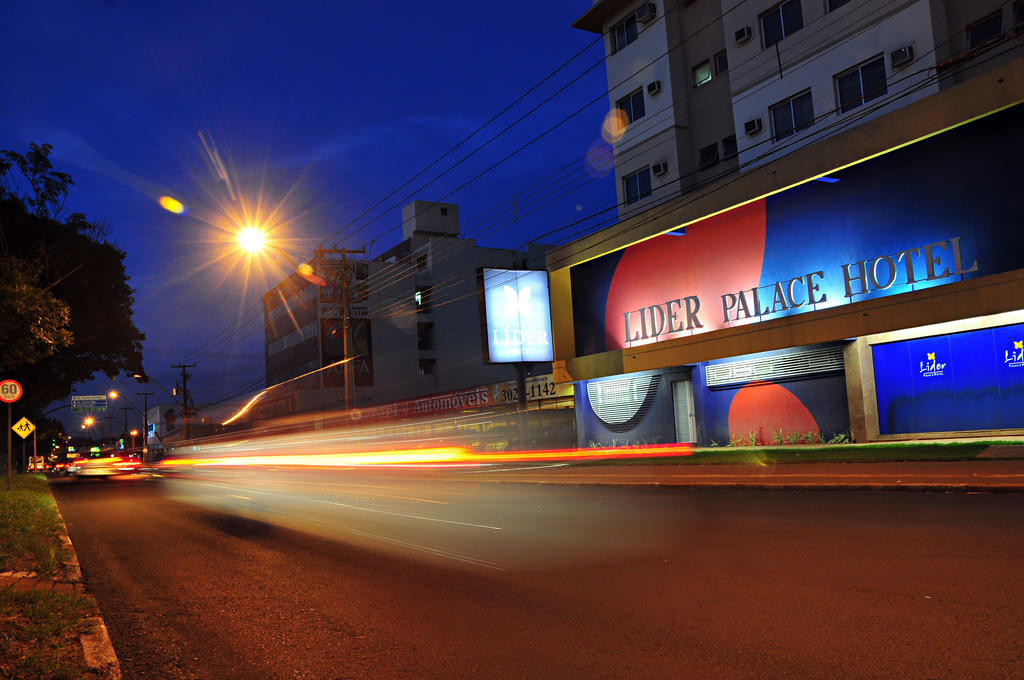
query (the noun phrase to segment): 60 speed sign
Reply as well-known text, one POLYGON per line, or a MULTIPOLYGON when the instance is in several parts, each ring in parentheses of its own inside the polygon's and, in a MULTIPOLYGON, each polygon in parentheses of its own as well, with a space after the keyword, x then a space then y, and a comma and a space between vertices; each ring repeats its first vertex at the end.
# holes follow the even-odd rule
POLYGON ((7 379, 0 382, 0 401, 8 403, 12 403, 18 400, 22 396, 23 390, 21 384, 12 379, 7 379))

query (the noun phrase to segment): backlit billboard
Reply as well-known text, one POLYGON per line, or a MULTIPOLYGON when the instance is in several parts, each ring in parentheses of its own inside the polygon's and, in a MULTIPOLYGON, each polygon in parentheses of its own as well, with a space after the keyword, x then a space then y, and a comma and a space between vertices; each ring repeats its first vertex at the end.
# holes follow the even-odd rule
POLYGON ((541 270, 520 270, 485 268, 479 271, 479 282, 483 304, 485 356, 490 363, 549 362, 553 360, 550 308, 547 271, 541 270))

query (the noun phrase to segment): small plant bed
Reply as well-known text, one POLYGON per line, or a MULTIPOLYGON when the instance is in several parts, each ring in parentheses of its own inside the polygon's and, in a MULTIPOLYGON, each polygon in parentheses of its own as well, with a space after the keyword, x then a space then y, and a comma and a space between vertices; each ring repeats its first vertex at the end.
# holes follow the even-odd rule
POLYGON ((980 460, 978 454, 991 445, 1019 445, 1024 458, 1024 446, 1020 446, 1020 442, 978 441, 977 442, 849 444, 812 444, 792 446, 713 447, 694 448, 693 454, 686 456, 616 459, 581 462, 580 465, 692 465, 715 464, 744 464, 755 465, 822 462, 882 462, 980 460))
POLYGON ((61 539, 59 518, 55 501, 42 474, 24 474, 14 476, 11 490, 6 490, 6 482, 0 488, 0 573, 5 572, 0 590, 0 677, 22 680, 40 680, 85 679, 98 677, 86 667, 79 636, 91 629, 89 618, 96 614, 96 604, 90 597, 60 589, 51 589, 51 580, 64 577, 67 552, 61 539), (40 589, 29 588, 25 585, 39 585, 40 589))

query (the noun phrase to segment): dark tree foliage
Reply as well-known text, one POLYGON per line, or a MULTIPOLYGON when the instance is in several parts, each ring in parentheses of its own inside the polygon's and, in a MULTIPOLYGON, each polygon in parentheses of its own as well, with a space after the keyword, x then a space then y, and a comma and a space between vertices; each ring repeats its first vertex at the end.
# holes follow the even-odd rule
POLYGON ((0 297, 9 298, 0 317, 0 360, 4 376, 19 380, 26 391, 18 410, 39 416, 44 405, 68 398, 75 383, 87 381, 100 371, 112 378, 122 371, 141 371, 143 334, 134 326, 132 306, 134 299, 124 268, 125 253, 107 241, 104 229, 77 213, 62 219, 61 214, 71 176, 53 170, 48 158, 50 145, 32 145, 26 157, 11 151, 0 152, 0 266, 11 273, 0 282, 0 297), (21 172, 22 183, 10 177, 15 167, 21 172))

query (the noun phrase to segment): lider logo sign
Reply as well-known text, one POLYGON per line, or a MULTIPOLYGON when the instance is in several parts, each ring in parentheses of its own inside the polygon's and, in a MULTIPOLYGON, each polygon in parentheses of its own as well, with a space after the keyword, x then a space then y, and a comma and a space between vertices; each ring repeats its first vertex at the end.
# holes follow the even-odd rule
POLYGON ((1007 367, 1012 368, 1024 368, 1024 340, 1013 341, 1013 350, 1005 350, 1004 362, 1007 367))
POLYGON ((946 367, 949 364, 937 361, 935 352, 926 352, 926 360, 920 361, 919 367, 919 371, 922 377, 935 377, 944 376, 946 367))
POLYGON ((553 354, 547 272, 542 270, 481 269, 480 275, 485 317, 485 341, 487 360, 493 363, 534 362, 548 362, 553 360, 553 354))

